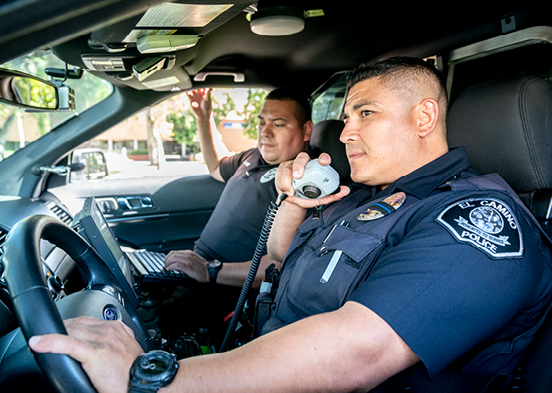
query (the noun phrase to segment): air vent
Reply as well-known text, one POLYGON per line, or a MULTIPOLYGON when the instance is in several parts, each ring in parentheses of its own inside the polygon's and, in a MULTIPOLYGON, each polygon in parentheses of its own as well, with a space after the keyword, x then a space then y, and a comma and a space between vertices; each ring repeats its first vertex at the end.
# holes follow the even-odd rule
POLYGON ((54 203, 54 202, 50 201, 46 201, 45 204, 62 222, 70 226, 72 222, 72 218, 70 214, 65 211, 65 210, 54 203))
POLYGON ((51 211, 63 222, 69 226, 72 222, 72 217, 64 210, 58 206, 56 205, 52 205, 54 206, 50 207, 51 211))
POLYGON ((1 227, 0 228, 0 260, 4 252, 3 246, 5 241, 8 234, 8 231, 5 229, 1 227))

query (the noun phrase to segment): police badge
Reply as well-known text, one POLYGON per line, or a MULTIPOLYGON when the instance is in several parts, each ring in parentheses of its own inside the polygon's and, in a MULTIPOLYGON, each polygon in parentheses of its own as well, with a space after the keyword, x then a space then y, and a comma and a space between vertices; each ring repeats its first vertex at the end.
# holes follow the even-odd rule
POLYGON ((379 202, 373 204, 368 207, 366 211, 359 215, 357 218, 360 221, 370 221, 378 219, 384 217, 400 208, 406 199, 406 194, 403 192, 399 192, 390 196, 379 202))
POLYGON ((443 210, 435 220, 449 231, 457 241, 467 243, 495 258, 506 258, 523 256, 523 240, 517 219, 508 205, 503 201, 491 198, 474 198, 456 202, 443 210))

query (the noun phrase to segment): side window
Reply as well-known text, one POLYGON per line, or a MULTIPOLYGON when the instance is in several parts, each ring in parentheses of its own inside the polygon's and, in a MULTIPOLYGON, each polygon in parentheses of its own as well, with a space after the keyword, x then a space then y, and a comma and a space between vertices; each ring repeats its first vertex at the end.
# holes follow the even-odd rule
MULTIPOLYGON (((204 163, 199 144, 196 119, 190 109, 189 101, 185 93, 170 98, 155 106, 147 109, 107 130, 93 139, 83 144, 73 151, 72 164, 84 165, 84 170, 71 172, 71 182, 99 179, 129 178, 147 176, 188 176, 208 174, 207 168, 204 163)), ((257 146, 256 118, 267 92, 261 89, 242 89, 214 89, 212 93, 214 115, 217 126, 214 137, 219 152, 231 155, 257 146)))
POLYGON ((346 96, 346 90, 347 80, 351 72, 349 70, 335 74, 312 94, 311 98, 312 102, 312 119, 314 124, 324 120, 336 119, 340 119, 346 96))

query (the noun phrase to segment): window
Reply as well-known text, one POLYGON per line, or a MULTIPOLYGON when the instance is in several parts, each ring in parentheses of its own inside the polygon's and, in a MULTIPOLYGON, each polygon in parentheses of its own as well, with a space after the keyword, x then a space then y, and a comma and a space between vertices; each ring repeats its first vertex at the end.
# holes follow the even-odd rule
MULTIPOLYGON (((199 145, 196 120, 189 107, 189 101, 185 94, 180 94, 164 101, 154 107, 147 109, 107 130, 92 140, 83 144, 73 152, 72 163, 86 163, 83 157, 88 157, 91 151, 100 152, 104 155, 107 166, 105 170, 100 166, 96 166, 101 173, 92 175, 85 170, 86 176, 79 172, 72 172, 71 177, 72 182, 106 177, 110 179, 149 176, 184 176, 208 174, 207 168, 203 161, 199 145)), ((241 89, 214 89, 212 93, 214 115, 217 128, 215 139, 219 152, 231 155, 257 146, 256 118, 267 92, 260 89, 241 89)))
POLYGON ((324 120, 331 120, 329 119, 340 120, 342 110, 345 101, 347 80, 351 72, 349 70, 344 72, 336 73, 312 95, 312 119, 314 124, 324 120))

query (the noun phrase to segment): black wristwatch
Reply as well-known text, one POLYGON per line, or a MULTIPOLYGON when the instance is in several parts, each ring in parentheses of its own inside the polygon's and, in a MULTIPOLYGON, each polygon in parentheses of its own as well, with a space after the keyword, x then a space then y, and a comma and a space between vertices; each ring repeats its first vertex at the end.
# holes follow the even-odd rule
POLYGON ((161 388, 169 385, 173 380, 176 374, 178 367, 178 363, 175 355, 159 350, 154 350, 141 355, 134 361, 130 371, 130 382, 129 393, 152 393, 156 392, 161 388))
POLYGON ((212 284, 216 283, 216 280, 218 273, 221 269, 223 265, 219 260, 215 259, 215 260, 208 262, 207 266, 209 274, 209 282, 212 284))

